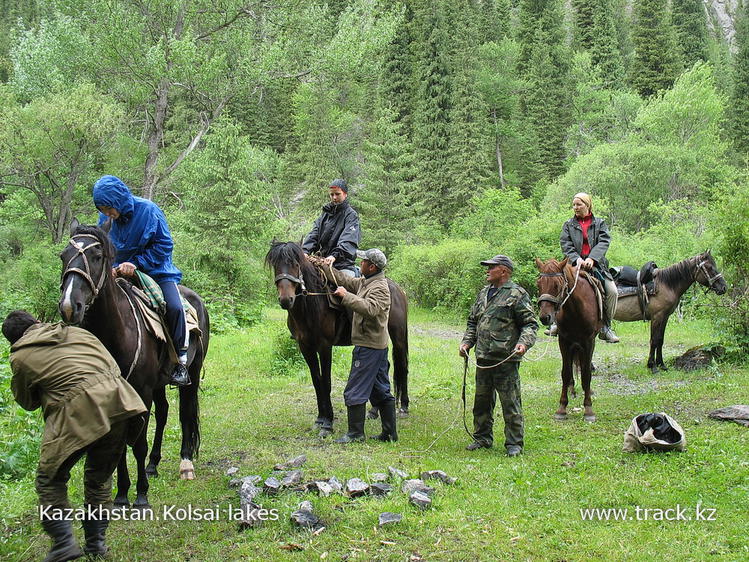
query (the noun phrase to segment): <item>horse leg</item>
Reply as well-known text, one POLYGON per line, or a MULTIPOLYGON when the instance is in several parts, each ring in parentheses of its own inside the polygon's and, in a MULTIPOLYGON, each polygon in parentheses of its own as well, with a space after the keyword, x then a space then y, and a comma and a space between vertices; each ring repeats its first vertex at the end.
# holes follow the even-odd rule
POLYGON ((663 361, 662 350, 665 337, 665 331, 667 323, 669 319, 669 315, 664 315, 662 319, 658 324, 655 340, 655 353, 656 351, 655 363, 660 369, 666 371, 668 370, 663 361))
MULTIPOLYGON (((310 346, 300 346, 300 350, 308 366, 316 396, 316 400, 318 409, 318 415, 315 421, 315 426, 321 429, 320 433, 323 434, 323 426, 326 422, 325 403, 324 388, 317 351, 310 346)), ((330 428, 328 429, 332 435, 332 416, 330 416, 329 422, 330 428)), ((330 400, 329 396, 330 390, 330 381, 328 387, 328 401, 330 400)))
POLYGON ((568 389, 572 383, 572 367, 573 369, 571 353, 567 348, 567 346, 560 336, 559 343, 560 351, 562 355, 562 369, 561 373, 562 387, 560 398, 559 407, 554 415, 554 419, 561 421, 567 419, 568 393, 568 389))
POLYGON ((136 462, 137 469, 136 492, 136 499, 133 504, 133 508, 145 509, 150 508, 147 496, 149 488, 149 484, 147 475, 145 469, 148 447, 145 428, 133 447, 133 451, 136 462))
POLYGON ((193 456, 197 456, 199 450, 200 440, 199 399, 200 370, 202 366, 202 361, 193 361, 189 368, 191 384, 179 388, 179 413, 182 432, 182 441, 180 453, 181 460, 179 469, 181 480, 191 480, 195 478, 194 466, 192 462, 193 456))
POLYGON ((596 421, 596 417, 593 411, 592 406, 591 377, 592 378, 591 364, 595 340, 591 340, 585 348, 579 351, 581 374, 581 382, 584 392, 584 399, 583 403, 584 409, 584 420, 590 422, 596 421))
POLYGON ((319 436, 326 437, 333 434, 333 420, 334 416, 331 398, 331 378, 332 356, 332 346, 322 347, 318 352, 320 359, 321 374, 320 381, 320 393, 318 397, 318 407, 322 420, 319 436))
POLYGON ((164 430, 168 418, 169 404, 166 395, 166 387, 162 387, 154 390, 153 396, 155 423, 156 422, 154 439, 149 457, 149 462, 145 469, 148 477, 158 477, 158 472, 157 467, 161 460, 161 453, 164 430))
POLYGON ((130 506, 128 494, 131 483, 129 476, 127 465, 127 447, 125 447, 122 452, 117 469, 117 493, 113 504, 117 507, 125 508, 130 506))

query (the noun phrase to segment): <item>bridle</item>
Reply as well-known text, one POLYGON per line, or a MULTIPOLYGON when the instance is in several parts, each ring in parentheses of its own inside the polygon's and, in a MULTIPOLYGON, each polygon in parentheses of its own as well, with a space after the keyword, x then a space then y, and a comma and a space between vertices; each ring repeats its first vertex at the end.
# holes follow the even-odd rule
POLYGON ((98 282, 95 283, 90 273, 91 268, 86 254, 86 250, 102 245, 101 241, 96 236, 88 234, 79 234, 71 237, 68 244, 76 250, 76 254, 71 257, 67 263, 61 279, 60 289, 62 290, 67 274, 76 273, 80 275, 84 278, 91 288, 93 293, 93 299, 97 297, 106 279, 107 268, 103 266, 98 282), (82 257, 85 269, 81 269, 76 267, 70 267, 72 261, 78 257, 82 257), (79 238, 92 238, 95 242, 83 247, 83 243, 77 240, 79 238))
POLYGON ((302 273, 300 268, 299 276, 297 277, 285 272, 280 273, 275 276, 274 283, 277 285, 279 281, 283 280, 287 280, 301 287, 300 295, 305 296, 309 294, 306 287, 302 273))
POLYGON ((277 285, 280 280, 287 280, 297 285, 300 289, 299 293, 303 296, 317 296, 330 295, 333 293, 328 291, 324 292, 309 292, 306 287, 300 266, 299 277, 294 276, 287 272, 283 272, 276 275, 273 282, 277 285))
POLYGON ((575 269, 576 270, 574 284, 570 289, 566 274, 564 272, 540 273, 538 277, 541 278, 552 278, 561 277, 563 280, 563 284, 558 294, 556 295, 552 295, 548 293, 541 294, 537 300, 539 303, 544 302, 548 302, 554 305, 555 312, 556 311, 560 310, 575 290, 579 278, 580 268, 578 265, 575 269))
POLYGON ((694 275, 694 281, 697 281, 696 277, 699 272, 703 274, 707 282, 708 289, 715 291, 714 284, 717 280, 722 279, 725 281, 722 273, 718 272, 714 275, 711 276, 708 269, 706 265, 710 263, 708 260, 704 259, 697 264, 694 275))

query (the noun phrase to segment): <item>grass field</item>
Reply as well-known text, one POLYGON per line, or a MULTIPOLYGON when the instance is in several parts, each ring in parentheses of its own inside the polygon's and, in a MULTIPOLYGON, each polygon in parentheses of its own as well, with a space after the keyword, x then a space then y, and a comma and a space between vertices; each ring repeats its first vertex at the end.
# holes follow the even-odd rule
MULTIPOLYGON (((749 502, 749 428, 708 419, 710 409, 749 402, 749 368, 724 365, 689 373, 673 370, 654 376, 643 366, 648 352, 648 326, 641 323, 616 325, 621 345, 597 345, 594 408, 599 421, 585 424, 580 411, 561 423, 551 419, 558 403, 560 361, 556 341, 542 335, 521 368, 526 430, 524 456, 508 459, 501 445, 501 413, 495 430, 499 448, 469 452, 463 449, 469 441, 461 422, 462 361, 456 351, 464 327, 462 319, 446 319, 416 309, 411 316, 411 415, 399 422, 399 443, 343 446, 319 439, 312 425, 317 413, 311 383, 303 364, 287 360, 280 375, 274 345, 285 321, 281 310, 267 309, 263 323, 251 330, 213 338, 201 398, 203 438, 195 482, 180 481, 177 475, 179 428, 176 414, 169 418, 160 477, 151 481, 150 500, 158 517, 164 506, 219 508, 219 521, 113 521, 107 536, 113 560, 440 560, 748 560, 747 509, 749 502), (240 476, 257 474, 267 478, 275 463, 306 453, 305 480, 359 477, 365 479, 394 465, 417 477, 422 470, 440 469, 459 479, 453 486, 437 484, 432 508, 419 512, 397 488, 389 497, 350 499, 338 494, 326 498, 287 492, 275 497, 257 496, 264 508, 278 510, 279 519, 241 532, 224 514, 229 505, 238 506, 237 491, 228 487, 227 468, 237 465, 240 476), (679 454, 622 454, 622 436, 634 415, 652 411, 667 411, 683 425, 688 439, 687 451, 679 454), (326 527, 320 534, 294 528, 288 517, 303 499, 310 499, 326 527), (627 509, 627 520, 584 520, 581 510, 591 508, 627 509), (378 514, 387 511, 403 514, 403 522, 378 529, 378 514), (688 520, 653 520, 661 516, 677 516, 688 520)), ((5 528, 0 548, 0 558, 11 560, 42 559, 49 545, 35 516, 33 478, 1 483, 0 511, 5 528)), ((668 326, 665 354, 668 359, 712 339, 710 324, 691 321, 668 326)), ((333 393, 337 435, 346 430, 342 395, 350 359, 350 347, 335 351, 333 393)), ((81 472, 76 469, 70 491, 76 506, 81 504, 81 472)), ((367 421, 367 433, 379 432, 379 421, 367 421)), ((570 406, 581 406, 581 395, 570 406)))

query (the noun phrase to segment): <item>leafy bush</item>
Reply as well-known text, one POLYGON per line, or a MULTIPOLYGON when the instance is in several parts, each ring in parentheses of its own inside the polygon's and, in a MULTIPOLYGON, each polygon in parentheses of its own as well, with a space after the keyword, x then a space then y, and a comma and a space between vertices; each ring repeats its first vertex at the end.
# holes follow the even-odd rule
POLYGON ((43 423, 38 411, 28 412, 16 404, 10 389, 11 372, 8 363, 8 345, 0 344, 0 437, 0 478, 7 478, 16 479, 27 475, 33 471, 39 457, 39 445, 41 438, 43 423))
POLYGON ((436 245, 412 245, 400 247, 394 255, 387 273, 391 277, 401 285, 413 301, 424 307, 452 309, 468 309, 473 303, 477 293, 484 281, 484 267, 478 262, 497 253, 485 241, 448 239, 436 245))
POLYGON ((43 321, 52 321, 58 317, 58 303, 60 296, 60 283, 61 263, 58 257, 59 248, 46 243, 38 243, 37 245, 25 247, 18 258, 3 263, 0 269, 0 285, 3 289, 0 295, 0 315, 3 320, 9 311, 16 309, 25 309, 43 321))
POLYGON ((301 370, 306 368, 306 364, 296 342, 291 336, 285 325, 282 329, 275 331, 272 335, 272 356, 270 364, 270 374, 282 376, 297 374, 301 370))

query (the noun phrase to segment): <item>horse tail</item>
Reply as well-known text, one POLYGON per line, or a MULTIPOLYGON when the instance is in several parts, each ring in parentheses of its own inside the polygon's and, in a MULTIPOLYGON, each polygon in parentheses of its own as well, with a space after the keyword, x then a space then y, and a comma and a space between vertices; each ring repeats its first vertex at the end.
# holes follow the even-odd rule
POLYGON ((408 381, 409 354, 407 321, 408 309, 407 298, 404 291, 396 284, 388 279, 391 293, 391 318, 394 322, 389 322, 388 329, 393 349, 392 355, 394 366, 393 376, 396 402, 402 410, 407 412, 409 406, 408 381))

